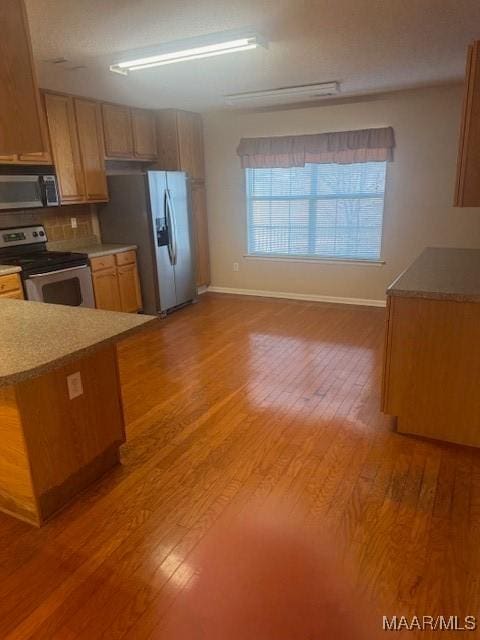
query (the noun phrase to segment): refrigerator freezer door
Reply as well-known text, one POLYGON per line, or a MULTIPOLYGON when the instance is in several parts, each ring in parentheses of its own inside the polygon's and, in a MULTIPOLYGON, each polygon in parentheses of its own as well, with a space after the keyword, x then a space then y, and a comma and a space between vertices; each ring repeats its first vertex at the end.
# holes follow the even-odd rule
POLYGON ((175 284, 175 276, 172 257, 173 226, 165 206, 167 185, 165 172, 149 171, 147 175, 150 199, 150 205, 153 222, 154 242, 156 257, 156 268, 159 286, 160 310, 163 312, 178 305, 175 284))
POLYGON ((195 271, 195 257, 193 251, 193 244, 192 221, 188 182, 184 172, 167 172, 167 207, 172 224, 173 262, 174 266, 176 297, 176 305, 183 304, 196 298, 195 271))

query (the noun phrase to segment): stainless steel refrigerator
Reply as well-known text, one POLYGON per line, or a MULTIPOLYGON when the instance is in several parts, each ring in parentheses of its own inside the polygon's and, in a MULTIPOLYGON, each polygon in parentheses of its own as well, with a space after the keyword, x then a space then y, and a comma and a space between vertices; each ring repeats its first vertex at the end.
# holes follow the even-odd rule
POLYGON ((103 242, 134 244, 138 247, 137 256, 143 300, 143 311, 151 314, 164 313, 194 300, 197 294, 195 283, 195 260, 189 182, 185 173, 181 172, 149 171, 145 173, 129 173, 108 176, 110 202, 98 211, 103 242))

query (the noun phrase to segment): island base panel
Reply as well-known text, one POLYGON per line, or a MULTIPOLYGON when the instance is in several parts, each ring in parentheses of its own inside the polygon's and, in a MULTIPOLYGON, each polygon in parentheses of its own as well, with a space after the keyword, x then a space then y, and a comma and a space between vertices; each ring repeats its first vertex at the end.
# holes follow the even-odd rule
POLYGON ((125 433, 115 345, 109 345, 87 356, 75 360, 65 366, 34 378, 0 389, 0 417, 2 437, 0 441, 0 509, 38 526, 67 504, 82 490, 119 462, 118 448, 125 440, 125 433), (80 392, 71 399, 72 390, 68 385, 68 377, 80 374, 81 386, 73 392, 80 392))
POLYGON ((402 433, 408 433, 476 447, 480 447, 480 394, 477 389, 480 378, 480 303, 410 297, 391 296, 388 301, 383 393, 383 412, 397 417, 397 430, 402 433))

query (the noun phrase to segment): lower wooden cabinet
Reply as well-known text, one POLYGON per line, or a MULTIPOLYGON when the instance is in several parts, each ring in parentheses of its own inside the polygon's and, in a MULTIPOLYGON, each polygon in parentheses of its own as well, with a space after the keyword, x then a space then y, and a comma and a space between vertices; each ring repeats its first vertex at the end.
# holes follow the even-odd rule
POLYGON ((130 251, 112 255, 91 259, 92 276, 96 303, 96 308, 105 310, 120 311, 134 313, 138 312, 142 307, 141 293, 135 251, 130 251))
POLYGON ((116 266, 111 268, 104 269, 97 271, 92 271, 92 275, 95 298, 96 308, 105 310, 118 311, 122 310, 121 305, 118 279, 116 266))
POLYGON ((137 267, 136 263, 135 263, 117 267, 117 269, 121 309, 121 310, 127 312, 138 312, 141 307, 141 301, 139 280, 137 267))
POLYGON ((0 298, 24 299, 23 289, 20 276, 17 273, 0 276, 0 298))

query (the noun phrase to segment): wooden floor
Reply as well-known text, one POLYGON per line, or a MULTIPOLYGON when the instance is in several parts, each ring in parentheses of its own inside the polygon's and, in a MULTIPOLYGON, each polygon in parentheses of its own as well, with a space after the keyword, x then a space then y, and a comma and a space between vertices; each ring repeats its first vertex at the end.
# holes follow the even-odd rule
POLYGON ((159 330, 123 344, 120 353, 128 438, 119 467, 39 531, 0 514, 0 639, 160 638, 163 619, 195 572, 188 559, 219 517, 247 513, 250 506, 284 498, 298 527, 322 527, 334 534, 336 550, 352 568, 357 591, 372 599, 382 614, 476 615, 480 601, 480 452, 395 434, 393 420, 379 413, 379 405, 384 309, 205 294, 200 302, 165 319, 159 330))

